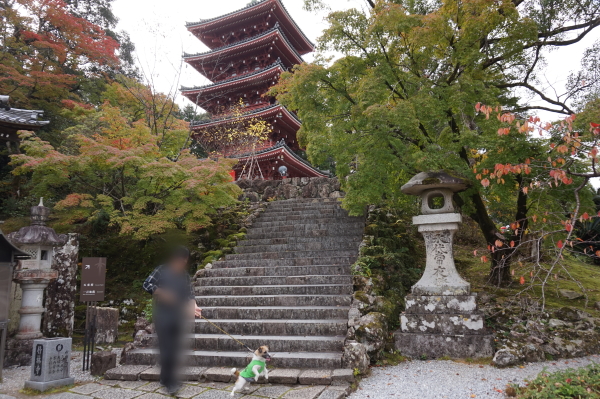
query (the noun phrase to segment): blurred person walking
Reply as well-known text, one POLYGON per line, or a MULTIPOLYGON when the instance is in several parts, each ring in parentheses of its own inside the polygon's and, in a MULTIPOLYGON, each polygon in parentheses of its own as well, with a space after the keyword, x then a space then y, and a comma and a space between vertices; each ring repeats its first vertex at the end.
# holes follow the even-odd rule
POLYGON ((181 354, 182 334, 186 320, 201 316, 201 309, 196 305, 195 297, 188 272, 189 251, 186 247, 180 246, 173 251, 166 263, 157 267, 143 283, 144 290, 151 294, 154 299, 153 319, 158 339, 161 366, 160 383, 165 387, 171 396, 179 390, 180 384, 177 378, 177 368, 181 354))

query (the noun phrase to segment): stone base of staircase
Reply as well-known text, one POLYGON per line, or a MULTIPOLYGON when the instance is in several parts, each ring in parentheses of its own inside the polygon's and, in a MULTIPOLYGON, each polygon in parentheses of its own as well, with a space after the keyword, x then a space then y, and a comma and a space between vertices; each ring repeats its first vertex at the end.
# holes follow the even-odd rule
MULTIPOLYGON (((269 370, 269 383, 284 384, 319 385, 345 385, 341 383, 352 384, 355 379, 353 370, 349 369, 299 369, 281 368, 269 370)), ((142 380, 147 381, 158 381, 160 376, 160 366, 123 365, 109 370, 105 373, 104 378, 109 380, 132 381, 142 380)), ((231 372, 232 367, 214 367, 210 368, 198 367, 182 367, 180 378, 185 381, 206 382, 235 382, 236 378, 231 372)), ((257 383, 267 383, 262 376, 257 383)))
MULTIPOLYGON (((322 370, 318 369, 281 369, 270 370, 268 382, 262 376, 256 384, 275 387, 279 384, 292 387, 296 385, 313 386, 318 389, 305 391, 307 399, 340 399, 345 397, 354 389, 353 384, 355 380, 353 370, 347 369, 322 370)), ((229 383, 233 385, 237 377, 231 374, 231 367, 214 367, 210 368, 198 367, 185 367, 180 372, 180 378, 187 382, 200 382, 229 383)), ((107 371, 104 376, 105 380, 132 381, 158 381, 160 377, 160 367, 156 366, 123 365, 107 371)))

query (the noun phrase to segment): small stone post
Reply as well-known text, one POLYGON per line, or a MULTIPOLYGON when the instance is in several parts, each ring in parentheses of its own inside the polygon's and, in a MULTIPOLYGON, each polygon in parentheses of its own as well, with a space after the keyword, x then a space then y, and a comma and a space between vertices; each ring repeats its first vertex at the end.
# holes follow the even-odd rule
POLYGON ((412 293, 406 297, 406 311, 400 316, 401 328, 395 335, 396 347, 405 355, 412 357, 422 357, 433 358, 445 356, 460 358, 470 357, 474 358, 493 356, 493 336, 484 329, 484 318, 476 309, 476 294, 470 293, 470 284, 460 277, 456 269, 453 257, 453 238, 462 220, 461 214, 454 212, 453 194, 467 189, 470 183, 459 177, 441 171, 419 173, 400 189, 406 194, 420 195, 422 200, 421 210, 423 215, 413 217, 413 222, 425 239, 426 249, 426 266, 422 277, 412 288, 412 293))

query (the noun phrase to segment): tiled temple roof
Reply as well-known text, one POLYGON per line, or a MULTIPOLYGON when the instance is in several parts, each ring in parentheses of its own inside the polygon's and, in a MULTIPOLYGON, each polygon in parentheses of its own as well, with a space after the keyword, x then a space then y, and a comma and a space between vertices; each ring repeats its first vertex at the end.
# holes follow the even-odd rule
POLYGON ((301 56, 296 49, 290 42, 280 28, 277 22, 274 27, 258 35, 248 37, 244 39, 210 50, 193 54, 185 53, 184 51, 183 58, 192 58, 209 54, 219 52, 228 48, 232 48, 264 37, 278 30, 280 34, 285 41, 299 59, 302 60, 301 56))
POLYGON ((181 86, 181 92, 200 90, 218 86, 238 80, 246 79, 253 76, 258 75, 269 70, 279 67, 285 71, 287 69, 283 64, 279 58, 276 62, 258 70, 253 71, 233 77, 202 86, 197 86, 189 87, 181 86))
MULTIPOLYGON (((242 115, 241 118, 251 117, 252 116, 263 112, 269 110, 277 108, 281 108, 285 110, 296 120, 301 123, 297 116, 294 113, 287 111, 287 109, 280 104, 274 104, 267 106, 263 107, 254 109, 242 115)), ((223 121, 236 118, 228 115, 221 116, 205 120, 192 122, 191 125, 193 127, 205 125, 220 121, 223 121)))
MULTIPOLYGON (((187 22, 186 27, 200 26, 208 23, 214 21, 234 15, 238 13, 261 5, 266 2, 270 1, 272 0, 262 0, 260 1, 253 1, 249 3, 244 7, 240 9, 212 18, 202 19, 196 22, 187 22)), ((284 4, 280 1, 276 0, 281 6, 293 24, 296 29, 310 45, 314 47, 314 44, 310 40, 299 27, 295 20, 291 16, 284 4)))
POLYGON ((42 116, 44 111, 38 110, 28 110, 15 108, 11 108, 7 109, 0 107, 0 121, 5 122, 11 123, 19 125, 25 125, 33 127, 40 127, 48 124, 51 122, 37 119, 42 116))
POLYGON ((238 154, 230 157, 235 158, 241 159, 246 158, 252 156, 259 156, 259 155, 271 152, 280 148, 282 148, 293 158, 301 163, 308 168, 312 169, 325 176, 331 176, 330 172, 323 171, 313 166, 307 161, 298 155, 289 148, 283 139, 276 144, 274 146, 259 150, 254 153, 238 154))

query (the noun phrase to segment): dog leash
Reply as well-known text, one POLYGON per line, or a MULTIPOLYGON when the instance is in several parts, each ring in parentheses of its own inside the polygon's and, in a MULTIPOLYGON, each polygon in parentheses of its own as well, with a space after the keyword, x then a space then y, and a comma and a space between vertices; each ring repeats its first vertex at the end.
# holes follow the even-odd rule
POLYGON ((226 335, 247 349, 249 352, 254 353, 254 351, 245 344, 228 333, 214 323, 203 316, 199 316, 203 319, 226 335))

